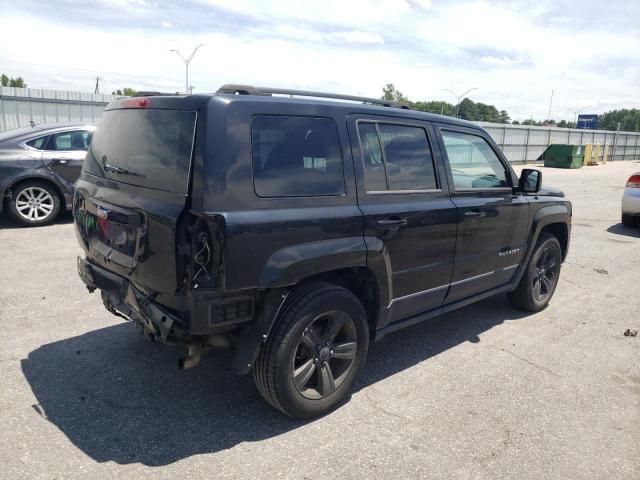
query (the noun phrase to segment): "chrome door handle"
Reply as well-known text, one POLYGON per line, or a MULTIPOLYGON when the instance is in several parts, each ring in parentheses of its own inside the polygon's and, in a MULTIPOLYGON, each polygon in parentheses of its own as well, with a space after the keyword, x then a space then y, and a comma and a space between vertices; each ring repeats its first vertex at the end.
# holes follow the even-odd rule
POLYGON ((375 223, 379 229, 396 230, 401 227, 406 226, 408 222, 406 218, 392 217, 387 218, 379 220, 375 223))
POLYGON ((464 213, 465 216, 470 217, 482 217, 486 215, 484 212, 478 211, 468 211, 464 213))

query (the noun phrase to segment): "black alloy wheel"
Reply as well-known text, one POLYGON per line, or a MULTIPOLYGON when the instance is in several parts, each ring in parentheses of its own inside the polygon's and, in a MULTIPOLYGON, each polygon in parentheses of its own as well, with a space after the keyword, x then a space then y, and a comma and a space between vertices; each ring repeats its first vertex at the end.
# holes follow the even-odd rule
POLYGON ((254 381, 260 393, 267 402, 287 415, 298 418, 312 418, 328 413, 347 399, 358 373, 365 361, 369 342, 369 321, 363 305, 353 292, 339 285, 322 281, 312 281, 296 287, 289 293, 276 321, 253 366, 254 381))
POLYGON ((345 312, 333 310, 321 314, 315 317, 302 333, 293 359, 292 372, 294 384, 301 395, 309 399, 317 399, 326 397, 333 393, 345 380, 355 360, 357 349, 357 331, 353 319, 345 312))
POLYGON ((536 264, 534 274, 532 278, 532 288, 534 297, 538 301, 542 301, 553 292, 557 279, 559 268, 560 260, 557 256, 557 252, 552 245, 548 245, 542 252, 536 264))
POLYGON ((543 232, 540 237, 523 274, 515 290, 509 293, 510 298, 514 306, 526 311, 535 312, 542 310, 548 305, 554 293, 559 280, 562 258, 562 250, 558 238, 547 232, 543 232))

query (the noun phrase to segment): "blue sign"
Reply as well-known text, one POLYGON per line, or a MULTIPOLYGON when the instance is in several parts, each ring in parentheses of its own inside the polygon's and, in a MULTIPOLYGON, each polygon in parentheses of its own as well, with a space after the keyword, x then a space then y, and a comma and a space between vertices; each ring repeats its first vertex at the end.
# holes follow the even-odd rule
POLYGON ((576 128, 581 129, 597 129, 597 122, 598 116, 595 114, 582 114, 578 116, 576 128))

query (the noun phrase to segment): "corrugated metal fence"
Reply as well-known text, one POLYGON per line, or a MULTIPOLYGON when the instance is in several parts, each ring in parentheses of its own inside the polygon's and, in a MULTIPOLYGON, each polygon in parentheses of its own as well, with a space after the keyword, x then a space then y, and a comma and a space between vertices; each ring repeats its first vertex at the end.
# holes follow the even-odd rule
MULTIPOLYGON (((538 159, 549 144, 573 144, 577 145, 594 144, 609 145, 609 160, 631 160, 640 158, 640 133, 569 129, 476 122, 486 129, 512 163, 521 163, 532 162, 538 159)), ((116 97, 109 95, 84 93, 80 92, 0 87, 0 131, 28 125, 32 121, 37 124, 44 123, 76 121, 94 123, 99 119, 106 105, 116 97)))
POLYGON ((640 158, 640 132, 619 132, 599 130, 591 130, 499 124, 482 122, 475 122, 487 130, 494 140, 501 148, 511 163, 526 163, 536 161, 550 144, 570 144, 574 145, 599 144, 603 146, 600 150, 600 161, 604 150, 604 145, 608 145, 608 160, 632 160, 640 158))
POLYGON ((94 94, 78 92, 37 89, 28 89, 9 87, 0 87, 0 131, 2 131, 29 125, 31 120, 37 124, 60 122, 85 122, 94 123, 100 118, 105 107, 114 97, 110 95, 94 94))

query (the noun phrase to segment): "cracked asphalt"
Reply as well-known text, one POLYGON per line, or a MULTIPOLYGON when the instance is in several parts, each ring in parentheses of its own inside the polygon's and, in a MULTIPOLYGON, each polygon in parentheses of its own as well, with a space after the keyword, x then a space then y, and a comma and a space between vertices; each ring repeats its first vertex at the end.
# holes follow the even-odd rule
POLYGON ((69 215, 51 226, 34 229, 17 228, 0 218, 0 479, 265 478, 318 479, 322 478, 537 479, 640 479, 640 337, 624 337, 626 328, 640 329, 640 229, 627 229, 620 224, 620 197, 628 175, 640 169, 640 162, 613 163, 572 171, 543 168, 543 183, 563 189, 574 204, 572 244, 554 299, 545 311, 530 316, 511 308, 504 294, 386 337, 371 348, 367 364, 348 403, 330 415, 311 422, 293 421, 270 409, 260 398, 250 378, 229 374, 224 358, 207 358, 197 368, 182 373, 176 369, 177 352, 143 340, 132 326, 105 312, 97 294, 89 295, 76 275, 75 258, 79 253, 69 215))

